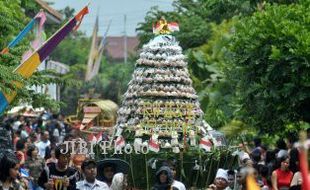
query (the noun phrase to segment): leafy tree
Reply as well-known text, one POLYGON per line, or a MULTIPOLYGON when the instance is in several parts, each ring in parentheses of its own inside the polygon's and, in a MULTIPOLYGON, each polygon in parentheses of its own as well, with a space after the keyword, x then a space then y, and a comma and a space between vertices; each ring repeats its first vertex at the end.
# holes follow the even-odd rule
POLYGON ((90 46, 90 39, 82 34, 81 33, 77 33, 77 34, 69 36, 69 37, 63 40, 51 55, 50 58, 56 61, 62 62, 69 66, 77 64, 87 64, 87 62, 90 46))
MULTIPOLYGON (((24 18, 24 14, 20 11, 13 12, 12 10, 20 10, 20 5, 16 2, 10 3, 6 1, 0 1, 0 18, 2 21, 0 24, 0 46, 2 49, 5 48, 10 41, 23 27, 23 23, 25 22, 24 18)), ((0 77, 1 82, 0 85, 0 90, 9 93, 13 89, 15 89, 15 87, 11 81, 16 81, 21 82, 22 78, 17 75, 13 74, 12 75, 12 71, 15 66, 19 64, 18 56, 19 58, 25 48, 14 48, 10 54, 0 55, 0 70, 1 68, 0 77)))
POLYGON ((68 6, 66 7, 62 10, 58 11, 63 14, 64 14, 66 19, 69 19, 73 17, 74 15, 75 9, 73 8, 71 8, 68 6))
POLYGON ((85 36, 81 33, 77 33, 64 40, 52 54, 51 59, 62 62, 70 66, 70 72, 65 75, 63 79, 73 79, 74 83, 71 85, 63 85, 61 91, 61 100, 66 104, 61 109, 63 114, 75 114, 77 106, 78 99, 80 99, 82 95, 88 94, 90 89, 95 89, 94 93, 99 95, 99 98, 105 99, 109 99, 117 103, 121 103, 122 94, 126 91, 128 82, 129 82, 134 65, 132 59, 130 58, 128 64, 120 63, 110 63, 104 57, 101 63, 99 74, 90 81, 86 82, 84 81, 85 77, 86 67, 90 49, 90 38, 85 36))
MULTIPOLYGON (((236 83, 236 93, 240 107, 238 108, 237 117, 251 125, 259 128, 261 132, 268 133, 276 133, 284 129, 288 124, 293 123, 297 124, 301 121, 310 122, 309 112, 310 102, 310 66, 309 62, 310 58, 310 22, 309 3, 302 3, 298 4, 271 6, 267 5, 264 11, 255 13, 252 17, 244 18, 236 25, 236 33, 233 38, 231 48, 233 55, 231 71, 226 73, 232 81, 236 83)), ((294 129, 298 130, 298 127, 294 129)))
MULTIPOLYGON (((151 10, 137 29, 142 45, 152 37, 152 31, 150 26, 163 16, 169 21, 177 21, 180 25, 180 32, 175 34, 181 45, 186 50, 187 54, 191 75, 195 89, 198 91, 202 108, 205 112, 205 119, 213 126, 218 127, 226 125, 227 126, 236 119, 243 119, 241 117, 235 118, 235 112, 239 110, 239 92, 237 86, 239 73, 235 71, 235 65, 231 64, 232 54, 230 47, 232 36, 235 36, 235 24, 240 19, 252 18, 254 14, 263 14, 268 6, 272 5, 275 7, 282 6, 286 7, 288 5, 298 3, 298 0, 230 0, 210 0, 206 1, 200 0, 178 0, 174 2, 174 11, 170 12, 162 12, 155 8, 151 10), (231 75, 235 73, 236 80, 231 80, 231 75)), ((252 28, 247 26, 250 33, 252 28)), ((247 126, 254 123, 248 123, 244 126, 247 126)), ((249 38, 249 42, 253 39, 249 38)))
POLYGON ((206 43, 212 34, 210 24, 213 23, 220 24, 223 20, 228 20, 235 16, 244 17, 251 15, 254 12, 258 10, 263 10, 266 3, 277 4, 289 4, 298 2, 298 0, 206 0, 176 0, 173 4, 174 10, 169 12, 159 10, 158 7, 152 7, 145 17, 145 21, 140 23, 137 28, 138 35, 140 42, 140 47, 154 37, 152 30, 152 24, 156 23, 161 17, 165 17, 169 21, 175 21, 179 23, 181 31, 174 34, 180 42, 181 47, 185 49, 194 48, 206 43))
POLYGON ((90 89, 95 89, 94 94, 98 94, 98 98, 109 99, 119 104, 121 102, 122 96, 125 92, 127 88, 127 84, 131 78, 131 74, 133 71, 134 64, 130 62, 126 64, 122 63, 107 63, 106 60, 103 60, 99 74, 90 81, 88 82, 83 82, 86 69, 86 64, 76 64, 70 67, 73 73, 72 67, 76 69, 75 72, 78 72, 82 78, 76 78, 76 82, 80 84, 77 86, 68 86, 64 87, 61 93, 61 97, 63 102, 67 105, 62 108, 62 112, 65 114, 75 114, 78 100, 84 95, 89 93, 90 89))
POLYGON ((158 9, 158 7, 154 7, 150 10, 145 18, 144 22, 139 23, 139 27, 137 28, 138 34, 140 41, 140 46, 146 43, 153 37, 152 30, 151 26, 158 21, 161 17, 165 17, 169 21, 177 21, 180 25, 180 31, 174 34, 180 42, 181 47, 185 49, 197 47, 206 43, 208 39, 212 34, 211 30, 212 26, 209 25, 212 23, 216 23, 218 24, 225 20, 229 19, 237 15, 248 15, 252 13, 255 9, 258 2, 253 3, 249 0, 207 0, 209 1, 201 0, 178 0, 173 3, 174 11, 169 12, 165 12, 158 9))
POLYGON ((219 127, 228 123, 233 117, 235 107, 233 103, 235 89, 231 82, 226 78, 226 71, 230 66, 227 62, 231 56, 227 47, 229 44, 234 31, 233 29, 237 19, 222 22, 220 25, 215 24, 211 24, 212 30, 212 35, 206 44, 197 48, 194 48, 188 51, 188 59, 191 66, 191 71, 194 87, 199 93, 199 95, 201 106, 205 113, 205 119, 214 127, 219 127))

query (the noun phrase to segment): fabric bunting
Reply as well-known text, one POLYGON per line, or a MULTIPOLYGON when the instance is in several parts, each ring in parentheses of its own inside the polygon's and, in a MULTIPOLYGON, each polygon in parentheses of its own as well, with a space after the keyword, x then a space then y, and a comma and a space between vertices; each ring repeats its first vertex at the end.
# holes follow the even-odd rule
POLYGON ((111 21, 111 19, 107 27, 107 29, 105 33, 100 42, 99 43, 98 28, 99 26, 98 21, 98 17, 97 15, 95 25, 93 31, 92 38, 92 42, 91 49, 89 55, 87 66, 87 70, 85 76, 85 81, 89 81, 98 74, 103 53, 107 35, 110 27, 111 21))
POLYGON ((34 26, 37 20, 38 22, 39 20, 39 30, 41 30, 42 32, 43 25, 46 20, 46 16, 44 12, 42 11, 40 11, 26 26, 15 38, 15 39, 10 42, 8 46, 9 47, 4 48, 1 52, 1 54, 4 54, 9 52, 9 48, 10 49, 15 46, 31 31, 34 26))
POLYGON ((39 20, 37 19, 38 20, 33 28, 34 28, 34 32, 36 37, 35 38, 30 44, 30 49, 25 52, 22 56, 22 62, 26 60, 32 55, 33 51, 34 51, 40 47, 46 39, 45 40, 45 35, 43 35, 43 26, 46 20, 46 16, 44 12, 45 11, 40 11, 35 17, 35 18, 39 18, 39 20))
POLYGON ((95 61, 98 55, 98 45, 99 47, 98 40, 99 40, 98 36, 97 32, 98 33, 98 15, 96 18, 95 25, 93 31, 92 38, 92 42, 90 51, 87 65, 87 69, 85 77, 85 81, 89 81, 92 77, 91 76, 93 70, 94 64, 95 61))
MULTIPOLYGON (((19 74, 26 79, 28 79, 36 70, 40 63, 46 59, 46 58, 54 49, 72 30, 76 30, 77 28, 80 24, 83 18, 88 12, 88 7, 86 6, 73 18, 70 20, 61 28, 53 35, 36 51, 26 60, 17 67, 13 72, 19 74)), ((0 105, 0 114, 3 113, 3 112, 10 102, 15 98, 16 94, 16 92, 9 94, 1 93, 0 91, 0 100, 4 95, 5 99, 6 100, 1 100, 0 105)), ((18 87, 22 87, 21 83, 20 85, 19 83, 18 87)))

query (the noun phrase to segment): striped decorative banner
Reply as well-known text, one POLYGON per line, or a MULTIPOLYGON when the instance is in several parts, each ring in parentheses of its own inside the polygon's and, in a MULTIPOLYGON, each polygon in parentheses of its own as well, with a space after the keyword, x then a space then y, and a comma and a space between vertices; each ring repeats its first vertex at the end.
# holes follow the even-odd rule
POLYGON ((46 16, 44 12, 42 11, 40 11, 26 26, 15 38, 15 39, 10 42, 8 46, 9 47, 4 48, 1 52, 1 54, 4 54, 9 52, 9 49, 15 46, 31 31, 34 26, 37 20, 38 23, 39 21, 39 29, 42 30, 43 25, 46 20, 46 16))
MULTIPOLYGON (((53 35, 36 51, 27 59, 17 67, 14 71, 14 73, 20 74, 20 75, 26 79, 27 79, 32 76, 32 75, 40 64, 54 49, 72 30, 76 30, 79 26, 80 25, 83 18, 88 12, 88 6, 85 6, 76 16, 71 19, 61 28, 53 35)), ((16 92, 10 93, 12 94, 7 94, 0 92, 0 115, 5 109, 12 101, 15 97, 16 96, 16 92)), ((20 84, 16 84, 20 88, 24 85, 20 84)))
POLYGON ((93 31, 93 35, 92 44, 89 56, 86 74, 85 77, 85 81, 89 81, 98 74, 102 58, 105 44, 106 42, 106 38, 110 27, 111 21, 112 20, 110 20, 104 35, 103 36, 99 45, 98 44, 99 38, 97 34, 98 30, 98 17, 97 15, 96 23, 93 31))
POLYGON ((93 30, 92 39, 91 50, 90 48, 89 56, 88 60, 86 73, 85 76, 85 81, 87 81, 91 80, 92 76, 91 76, 93 71, 94 65, 99 52, 98 51, 99 46, 98 27, 99 27, 98 16, 96 18, 95 25, 93 30))

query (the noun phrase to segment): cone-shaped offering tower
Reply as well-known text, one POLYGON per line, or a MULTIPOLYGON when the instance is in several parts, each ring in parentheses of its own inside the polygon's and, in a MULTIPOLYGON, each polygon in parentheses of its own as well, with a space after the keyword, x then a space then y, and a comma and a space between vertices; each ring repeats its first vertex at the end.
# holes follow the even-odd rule
POLYGON ((192 86, 192 81, 190 78, 185 57, 182 53, 182 49, 176 40, 172 35, 167 34, 169 31, 178 27, 176 23, 167 23, 161 19, 161 24, 157 25, 153 30, 159 34, 147 44, 143 46, 139 59, 137 60, 132 79, 129 83, 121 107, 118 112, 118 117, 115 136, 127 138, 134 134, 136 144, 142 143, 142 137, 150 136, 149 145, 154 151, 158 151, 159 147, 166 148, 173 148, 174 152, 178 152, 180 147, 189 142, 193 147, 196 143, 194 138, 204 130, 203 113, 200 107, 197 95, 192 86))

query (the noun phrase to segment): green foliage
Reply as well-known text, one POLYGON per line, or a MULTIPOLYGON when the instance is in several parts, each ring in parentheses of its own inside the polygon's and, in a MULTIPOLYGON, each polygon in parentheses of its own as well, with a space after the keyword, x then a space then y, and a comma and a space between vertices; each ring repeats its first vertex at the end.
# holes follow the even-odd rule
POLYGON ((75 114, 78 100, 83 95, 88 94, 90 89, 95 89, 94 93, 98 95, 101 99, 109 99, 119 104, 121 103, 122 96, 125 92, 127 88, 128 83, 131 78, 131 73, 133 72, 134 64, 130 62, 126 64, 122 63, 108 63, 104 59, 101 64, 101 67, 98 75, 94 77, 90 82, 84 82, 84 76, 86 69, 86 65, 76 64, 70 68, 76 67, 80 68, 76 71, 80 73, 83 77, 79 79, 77 77, 76 80, 82 85, 78 86, 66 86, 62 92, 62 99, 67 105, 62 108, 63 114, 75 114))
POLYGON ((81 34, 77 34, 69 37, 63 40, 51 55, 52 60, 62 62, 69 66, 77 64, 86 64, 87 62, 90 46, 90 39, 86 37, 81 34))
POLYGON ((233 102, 234 92, 235 90, 232 83, 227 79, 225 74, 227 69, 231 66, 226 61, 231 56, 227 47, 233 33, 233 27, 237 19, 232 20, 223 22, 219 25, 211 24, 212 28, 212 35, 206 44, 200 47, 188 51, 188 58, 194 80, 194 87, 199 93, 199 95, 201 106, 205 113, 205 120, 212 126, 217 128, 226 124, 233 118, 234 107, 233 102))
MULTIPOLYGON (((20 1, 9 2, 7 1, 0 1, 0 18, 2 21, 0 24, 0 32, 1 30, 0 39, 0 45, 1 49, 7 47, 8 43, 13 39, 24 26, 24 24, 29 20, 25 19, 24 20, 25 16, 21 10, 20 5, 20 1)), ((9 54, 0 54, 0 70, 1 68, 0 77, 1 82, 0 85, 0 90, 6 93, 11 94, 13 90, 16 90, 16 85, 12 82, 14 81, 22 83, 23 79, 18 75, 12 73, 16 66, 19 64, 22 53, 26 50, 23 45, 25 41, 23 39, 21 46, 12 49, 9 54)))
POLYGON ((70 84, 62 85, 60 93, 61 101, 64 103, 61 108, 62 113, 67 114, 75 114, 77 106, 78 99, 80 98, 81 92, 80 92, 83 85, 83 81, 85 77, 86 67, 90 44, 90 39, 85 37, 82 33, 77 33, 72 35, 65 39, 63 41, 55 50, 51 55, 51 59, 58 61, 70 66, 70 71, 61 78, 71 81, 70 84))
POLYGON ((219 24, 223 21, 231 18, 235 16, 243 16, 250 15, 257 7, 261 2, 257 2, 252 0, 207 0, 209 1, 201 0, 177 0, 173 3, 174 11, 168 12, 159 11, 158 7, 153 7, 148 13, 145 18, 144 22, 139 23, 139 27, 137 28, 138 34, 140 41, 140 47, 154 37, 152 33, 152 24, 156 23, 161 17, 165 17, 167 21, 171 22, 172 21, 178 22, 180 26, 180 31, 174 34, 180 42, 181 47, 185 49, 194 48, 199 46, 205 44, 212 35, 211 30, 212 30, 210 24, 215 23, 219 24))
MULTIPOLYGON (((180 25, 180 32, 174 34, 180 42, 188 58, 190 72, 194 87, 199 95, 201 106, 205 113, 205 118, 213 127, 230 126, 236 121, 240 121, 244 128, 251 126, 257 129, 257 132, 276 134, 283 136, 288 134, 288 130, 283 130, 281 135, 277 129, 288 129, 291 124, 298 130, 304 129, 298 124, 300 120, 309 122, 310 115, 307 109, 310 105, 309 96, 309 42, 309 1, 303 0, 212 0, 205 1, 200 0, 176 0, 174 4, 174 12, 163 12, 153 8, 145 18, 144 22, 139 25, 138 31, 142 46, 153 37, 151 27, 162 15, 169 21, 177 21, 180 25)), ((265 136, 268 141, 272 138, 265 136)))
POLYGON ((141 189, 149 189, 153 186, 156 172, 162 166, 163 162, 168 160, 177 162, 176 172, 178 176, 188 189, 194 188, 195 189, 204 189, 212 184, 218 168, 223 168, 228 169, 237 168, 237 157, 231 155, 234 150, 229 148, 218 149, 214 149, 210 152, 207 153, 194 147, 186 151, 182 151, 178 154, 165 150, 156 153, 151 151, 147 154, 141 154, 143 153, 135 154, 136 153, 128 154, 125 153, 121 154, 113 154, 114 150, 107 151, 108 154, 99 154, 102 152, 98 146, 95 148, 97 159, 98 160, 114 155, 111 157, 123 159, 129 163, 130 169, 128 176, 130 186, 141 189), (151 166, 157 158, 157 162, 154 169, 151 166), (200 167, 194 169, 195 160, 200 167))
POLYGON ((291 5, 281 5, 273 6, 267 5, 265 11, 256 13, 251 17, 241 19, 236 28, 236 33, 233 38, 231 49, 233 53, 232 66, 229 73, 229 78, 237 84, 236 88, 236 92, 240 106, 237 113, 237 117, 253 126, 255 126, 265 133, 277 133, 289 124, 301 121, 310 122, 309 112, 310 98, 310 66, 309 62, 310 58, 310 20, 309 5, 305 4, 293 4, 291 5))
POLYGON ((90 46, 90 38, 86 37, 82 33, 77 33, 64 40, 52 54, 51 59, 70 65, 70 72, 63 76, 63 79, 71 79, 71 85, 62 85, 61 94, 61 99, 64 103, 61 109, 64 114, 76 114, 77 102, 82 95, 88 94, 90 89, 95 89, 94 93, 103 99, 109 99, 117 103, 121 103, 122 94, 127 90, 127 84, 131 78, 131 73, 133 72, 134 64, 129 61, 128 64, 120 63, 110 63, 104 58, 103 58, 98 75, 88 82, 84 82, 88 56, 89 56, 90 46))
POLYGON ((180 1, 175 1, 174 5, 176 9, 177 12, 183 15, 189 16, 196 15, 202 18, 207 22, 214 22, 218 24, 225 20, 229 19, 236 15, 247 15, 251 13, 256 5, 255 4, 253 8, 252 6, 252 2, 248 0, 210 0, 206 1, 202 0, 178 0, 180 1))
POLYGON ((74 15, 75 9, 71 8, 67 6, 68 7, 66 7, 62 10, 58 11, 62 14, 64 14, 65 18, 68 19, 72 18, 74 15))

